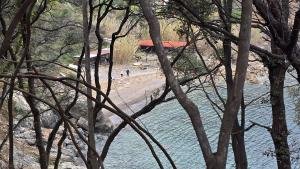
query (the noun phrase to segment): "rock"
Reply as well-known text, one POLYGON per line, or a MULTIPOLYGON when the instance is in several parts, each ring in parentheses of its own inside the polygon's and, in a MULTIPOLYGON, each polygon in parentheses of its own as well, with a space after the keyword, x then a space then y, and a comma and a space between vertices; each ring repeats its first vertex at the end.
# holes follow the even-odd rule
MULTIPOLYGON (((78 99, 77 104, 76 103, 72 109, 71 108, 70 114, 75 118, 79 120, 77 124, 77 125, 85 130, 88 130, 87 116, 88 116, 87 104, 85 96, 80 95, 78 99)), ((113 129, 113 124, 109 118, 109 117, 106 116, 102 114, 104 113, 100 111, 97 114, 96 122, 95 127, 95 132, 98 133, 110 133, 113 129)))
POLYGON ((33 164, 31 165, 27 166, 23 169, 40 169, 40 165, 38 164, 33 164))
POLYGON ((80 128, 78 130, 81 135, 86 136, 87 136, 87 132, 80 128))
POLYGON ((96 122, 95 127, 95 133, 111 133, 114 127, 112 123, 110 122, 96 122))
POLYGON ((29 129, 33 129, 34 127, 34 126, 33 122, 34 124, 33 120, 34 121, 33 117, 28 117, 25 119, 21 121, 23 122, 20 123, 18 128, 21 127, 29 129))
MULTIPOLYGON (((68 156, 63 154, 61 156, 61 161, 68 162, 74 162, 72 156, 68 156)), ((56 154, 55 157, 56 159, 56 154)))
POLYGON ((67 157, 73 157, 75 155, 73 150, 71 149, 73 148, 69 148, 72 146, 66 146, 65 149, 62 150, 62 154, 67 157))
POLYGON ((14 91, 13 99, 15 103, 15 109, 18 114, 24 114, 30 111, 31 110, 30 107, 27 102, 23 96, 21 92, 16 91, 15 93, 14 91))
POLYGON ((33 146, 36 144, 36 139, 25 139, 25 141, 28 145, 33 146))
POLYGON ((84 96, 79 96, 79 97, 76 104, 74 105, 70 111, 70 113, 72 116, 73 117, 77 119, 79 119, 81 117, 87 118, 87 111, 88 113, 87 106, 87 102, 84 96))
MULTIPOLYGON (((99 115, 99 117, 97 117, 95 127, 95 133, 110 133, 113 129, 113 124, 109 118, 107 118, 104 116, 99 115)), ((88 122, 86 118, 80 117, 77 123, 78 126, 87 131, 88 129, 88 122)))
POLYGON ((66 138, 64 142, 64 146, 71 145, 74 143, 72 141, 71 138, 66 138))
POLYGON ((84 167, 80 166, 75 166, 73 163, 69 162, 64 162, 59 165, 60 167, 58 168, 63 169, 81 169, 84 167))
POLYGON ((85 130, 88 130, 88 122, 85 118, 81 117, 80 117, 77 123, 78 126, 85 130))
POLYGON ((3 169, 8 168, 8 163, 0 159, 0 168, 3 169))
POLYGON ((114 127, 114 126, 111 120, 102 113, 98 113, 97 116, 95 126, 95 132, 98 133, 111 133, 114 127))
POLYGON ((28 130, 22 133, 16 134, 16 138, 25 139, 35 139, 35 132, 32 130, 28 130))
POLYGON ((77 166, 81 166, 82 169, 84 165, 85 167, 85 165, 82 159, 80 158, 76 158, 72 159, 74 160, 74 165, 77 166))
POLYGON ((79 119, 71 118, 69 119, 72 124, 76 124, 78 120, 79 119))
POLYGON ((55 127, 56 123, 59 121, 60 117, 61 116, 57 115, 59 114, 51 110, 50 110, 48 111, 47 111, 41 114, 41 126, 47 128, 51 128, 51 129, 55 127))
POLYGON ((29 130, 27 129, 29 128, 20 127, 20 126, 16 128, 14 132, 15 135, 19 135, 29 130))
POLYGON ((57 132, 57 134, 62 135, 64 130, 64 126, 60 126, 57 132))
MULTIPOLYGON (((15 164, 16 168, 23 168, 27 167, 29 169, 36 169, 33 167, 38 166, 39 166, 38 160, 38 158, 37 157, 33 157, 33 156, 29 154, 24 151, 24 148, 20 149, 15 148, 14 155, 15 160, 15 164)), ((37 167, 39 168, 41 167, 37 167)))

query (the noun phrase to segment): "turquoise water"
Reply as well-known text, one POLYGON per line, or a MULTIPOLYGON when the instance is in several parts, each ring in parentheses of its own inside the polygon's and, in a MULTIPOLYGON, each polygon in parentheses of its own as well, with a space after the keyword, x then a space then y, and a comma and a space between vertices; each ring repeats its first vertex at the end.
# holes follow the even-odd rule
MULTIPOLYGON (((150 132, 167 150, 175 162, 176 166, 180 169, 200 169, 205 168, 204 160, 189 119, 186 113, 179 105, 176 100, 160 105, 151 112, 141 118, 140 120, 150 132)), ((127 127, 119 134, 112 145, 105 162, 106 169, 155 169, 159 168, 152 156, 150 151, 144 142, 131 128, 127 127)), ((274 157, 268 157, 262 153, 274 148, 272 142, 270 135, 265 129, 258 127, 254 127, 245 134, 246 145, 248 158, 249 168, 254 169, 272 169, 276 168, 276 161, 274 157)), ((190 98, 198 104, 207 133, 212 146, 215 150, 218 138, 218 133, 220 126, 220 121, 218 117, 211 107, 204 94, 198 91, 191 94, 190 98)), ((286 104, 286 110, 288 126, 290 133, 289 139, 292 149, 299 148, 300 142, 300 129, 296 122, 295 105, 293 99, 286 94, 285 100, 286 104)), ((250 125, 250 120, 267 125, 271 125, 271 109, 268 103, 264 104, 258 101, 247 107, 246 112, 247 127, 250 125)), ((246 85, 246 103, 249 99, 260 95, 268 91, 268 87, 264 85, 246 85)), ((169 164, 161 151, 156 148, 158 154, 166 169, 172 168, 169 164)), ((227 165, 229 169, 234 168, 234 162, 231 148, 230 147, 227 165)), ((300 163, 293 159, 293 169, 300 169, 300 163)), ((300 155, 295 153, 293 156, 300 155)))

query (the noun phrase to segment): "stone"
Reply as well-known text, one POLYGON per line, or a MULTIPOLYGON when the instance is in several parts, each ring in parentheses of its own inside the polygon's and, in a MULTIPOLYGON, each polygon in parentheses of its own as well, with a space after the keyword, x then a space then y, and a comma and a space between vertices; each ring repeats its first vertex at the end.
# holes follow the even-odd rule
POLYGON ((62 169, 81 169, 84 167, 80 166, 77 166, 73 164, 75 163, 68 162, 64 162, 62 163, 61 163, 59 168, 62 169))
POLYGON ((31 165, 27 166, 23 169, 40 169, 40 165, 38 164, 33 164, 31 165))
POLYGON ((16 138, 25 139, 35 139, 35 132, 32 130, 27 130, 27 131, 17 134, 16 133, 16 138))
POLYGON ((14 155, 15 160, 15 164, 16 168, 23 168, 27 167, 27 169, 36 169, 33 167, 38 166, 40 168, 38 161, 38 158, 37 157, 33 157, 33 156, 29 154, 24 151, 24 147, 20 148, 22 149, 15 148, 14 155))
POLYGON ((4 168, 2 169, 8 168, 8 163, 0 159, 0 167, 1 169, 4 168))
POLYGON ((79 119, 81 117, 87 118, 87 114, 88 110, 87 109, 87 102, 85 98, 86 97, 80 96, 79 97, 76 104, 74 105, 70 111, 70 113, 72 116, 73 117, 77 119, 79 119))
POLYGON ((97 116, 95 126, 95 132, 98 133, 111 133, 114 127, 114 126, 111 120, 101 112, 102 113, 98 113, 97 116))
POLYGON ((56 123, 60 120, 60 116, 58 115, 59 114, 51 110, 50 110, 48 111, 47 111, 41 114, 41 126, 45 128, 49 128, 51 129, 55 127, 56 123))
POLYGON ((25 141, 28 145, 33 146, 36 144, 36 139, 25 139, 25 141))
POLYGON ((33 117, 27 117, 26 119, 22 120, 22 121, 19 125, 19 127, 21 127, 29 129, 33 129, 34 127, 34 123, 33 125, 34 121, 33 117))
POLYGON ((85 130, 88 130, 88 122, 85 118, 81 117, 80 117, 77 123, 78 126, 85 130))
POLYGON ((15 109, 18 114, 25 114, 29 112, 30 111, 31 111, 30 107, 27 102, 25 98, 24 98, 22 93, 17 91, 15 91, 13 97, 13 99, 15 103, 15 109))

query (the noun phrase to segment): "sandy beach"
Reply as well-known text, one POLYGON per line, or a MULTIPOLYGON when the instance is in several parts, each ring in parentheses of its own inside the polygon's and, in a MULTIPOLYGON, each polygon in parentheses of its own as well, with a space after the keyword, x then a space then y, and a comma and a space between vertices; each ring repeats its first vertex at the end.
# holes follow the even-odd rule
MULTIPOLYGON (((140 69, 139 67, 131 66, 120 65, 116 65, 113 69, 112 76, 113 77, 112 88, 109 96, 114 103, 115 104, 126 113, 130 114, 145 104, 150 101, 151 94, 155 91, 163 86, 165 82, 165 78, 157 67, 149 67, 146 69, 140 69), (129 76, 126 75, 126 69, 130 70, 129 76), (122 72, 123 78, 121 75, 122 72)), ((100 75, 100 82, 102 91, 106 91, 107 87, 107 78, 108 66, 100 66, 99 77, 100 75)), ((116 124, 122 120, 112 113, 106 110, 103 110, 104 115, 110 118, 113 123, 116 124)))

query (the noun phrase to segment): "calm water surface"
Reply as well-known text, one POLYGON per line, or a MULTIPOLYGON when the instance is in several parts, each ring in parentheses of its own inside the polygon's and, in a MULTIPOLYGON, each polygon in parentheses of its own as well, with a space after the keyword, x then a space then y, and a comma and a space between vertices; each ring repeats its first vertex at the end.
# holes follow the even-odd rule
MULTIPOLYGON (((205 164, 201 152, 189 119, 186 113, 179 105, 177 101, 172 101, 159 106, 139 120, 149 131, 167 150, 175 162, 176 166, 180 169, 205 169, 205 164)), ((112 144, 105 163, 106 168, 111 169, 157 169, 159 168, 145 143, 131 128, 126 127, 119 135, 112 144)), ((248 158, 249 168, 254 169, 273 169, 277 168, 275 158, 264 155, 264 152, 273 149, 273 144, 270 135, 265 129, 258 127, 254 127, 245 134, 246 145, 248 158)), ((194 92, 189 97, 198 104, 209 139, 214 150, 216 149, 218 137, 218 133, 220 126, 220 121, 218 117, 211 107, 204 94, 200 92, 194 92)), ((271 125, 271 110, 269 103, 263 104, 260 100, 247 107, 246 112, 246 126, 250 126, 250 120, 266 125, 271 125)), ((291 148, 299 148, 300 142, 300 127, 296 124, 295 104, 295 100, 286 94, 285 98, 288 127, 290 132, 289 140, 291 148)), ((255 97, 259 96, 268 91, 268 87, 264 85, 246 85, 246 102, 255 97)), ((155 147, 160 158, 166 169, 172 168, 167 161, 162 152, 155 147)), ((229 169, 234 168, 234 163, 232 151, 230 147, 227 165, 229 169)), ((300 163, 293 161, 293 169, 300 169, 300 163)), ((299 154, 293 154, 294 157, 299 154)))

